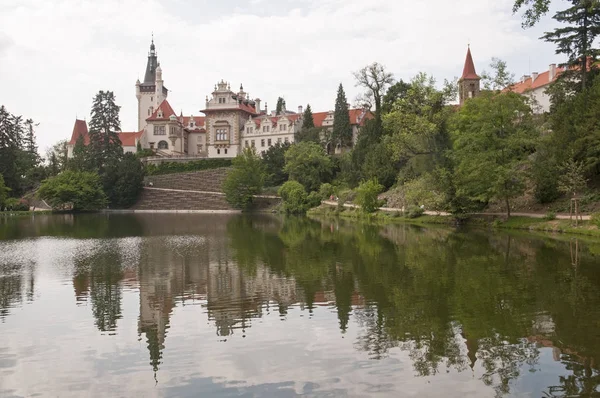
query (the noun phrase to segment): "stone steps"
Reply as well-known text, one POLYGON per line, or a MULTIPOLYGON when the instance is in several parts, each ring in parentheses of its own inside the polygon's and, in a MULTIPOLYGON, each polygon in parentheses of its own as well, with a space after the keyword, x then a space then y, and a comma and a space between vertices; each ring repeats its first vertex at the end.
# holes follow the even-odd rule
POLYGON ((140 197, 136 204, 130 209, 137 210, 233 210, 226 201, 224 195, 219 194, 195 192, 171 191, 148 188, 144 188, 140 197))
POLYGON ((218 192, 222 192, 222 184, 229 168, 215 168, 217 169, 204 170, 189 172, 150 176, 145 177, 145 185, 148 186, 151 182, 153 188, 158 188, 199 191, 218 192))

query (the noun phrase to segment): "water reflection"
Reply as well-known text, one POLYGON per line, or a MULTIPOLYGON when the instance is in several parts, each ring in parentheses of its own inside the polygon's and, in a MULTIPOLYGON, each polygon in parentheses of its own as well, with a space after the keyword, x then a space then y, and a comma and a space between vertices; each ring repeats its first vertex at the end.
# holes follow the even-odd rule
MULTIPOLYGON (((600 348, 600 272, 597 268, 600 244, 575 240, 542 239, 526 235, 397 226, 382 227, 298 218, 223 216, 158 215, 150 216, 64 216, 0 221, 0 274, 0 320, 10 329, 9 315, 29 301, 35 306, 35 281, 41 267, 31 249, 43 244, 54 246, 61 258, 47 260, 46 279, 53 269, 68 275, 76 306, 89 311, 96 332, 113 339, 124 339, 118 332, 130 321, 125 302, 130 295, 137 297, 137 335, 146 348, 147 362, 157 383, 162 367, 172 365, 178 358, 164 356, 170 339, 188 338, 200 331, 179 329, 171 325, 177 309, 189 308, 199 317, 205 317, 216 337, 213 344, 231 344, 231 339, 270 333, 261 322, 272 313, 292 329, 290 314, 300 312, 307 323, 317 314, 332 313, 337 317, 338 330, 327 329, 322 332, 349 339, 354 350, 364 353, 370 361, 387 361, 404 353, 410 361, 414 375, 428 380, 447 374, 469 374, 497 396, 531 393, 546 396, 594 396, 599 389, 600 377, 597 361, 600 348), (559 375, 543 377, 550 361, 562 365, 559 375), (47 239, 27 240, 33 236, 68 237, 78 240, 47 239), (543 356, 544 349, 551 353, 550 359, 543 356)), ((388 393, 399 393, 388 385, 388 393)))

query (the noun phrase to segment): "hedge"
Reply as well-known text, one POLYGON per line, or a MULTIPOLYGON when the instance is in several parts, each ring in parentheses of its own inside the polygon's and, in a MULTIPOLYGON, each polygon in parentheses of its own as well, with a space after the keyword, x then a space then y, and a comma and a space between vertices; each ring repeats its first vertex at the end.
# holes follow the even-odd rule
POLYGON ((158 165, 151 164, 145 165, 146 175, 157 175, 195 171, 212 169, 231 166, 231 159, 204 159, 201 160, 183 163, 184 162, 165 162, 158 165))

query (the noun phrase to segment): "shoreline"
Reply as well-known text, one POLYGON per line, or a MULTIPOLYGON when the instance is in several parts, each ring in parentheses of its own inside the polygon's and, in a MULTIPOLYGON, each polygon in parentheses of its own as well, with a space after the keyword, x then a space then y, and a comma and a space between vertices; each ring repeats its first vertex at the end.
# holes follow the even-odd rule
POLYGON ((361 213, 356 207, 339 212, 326 202, 326 206, 321 206, 308 211, 307 216, 339 218, 382 225, 403 223, 417 225, 443 225, 453 227, 463 226, 495 229, 516 230, 554 234, 579 235, 600 238, 600 228, 588 220, 580 221, 576 228, 569 219, 558 219, 548 220, 541 217, 531 217, 520 215, 508 217, 492 214, 476 214, 466 215, 458 220, 454 215, 444 214, 425 214, 415 218, 404 217, 400 212, 386 211, 382 209, 372 214, 361 213))

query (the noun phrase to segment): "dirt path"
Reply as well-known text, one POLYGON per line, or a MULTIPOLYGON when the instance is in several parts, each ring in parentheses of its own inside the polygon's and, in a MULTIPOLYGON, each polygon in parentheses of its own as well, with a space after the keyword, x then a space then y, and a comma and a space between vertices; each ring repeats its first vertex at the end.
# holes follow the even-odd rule
MULTIPOLYGON (((511 217, 512 216, 535 218, 543 219, 545 216, 544 214, 530 213, 526 213, 518 212, 516 213, 511 213, 511 217)), ((505 216, 507 213, 491 213, 485 212, 483 213, 471 213, 472 215, 495 216, 505 216)), ((448 216, 452 214, 444 212, 425 211, 424 214, 438 216, 448 216)), ((398 208, 390 208, 382 207, 378 210, 388 212, 402 212, 402 209, 398 208)), ((570 219, 569 214, 556 214, 556 219, 566 220, 570 219)), ((335 201, 326 200, 321 203, 332 206, 337 206, 337 202, 335 201)), ((351 208, 359 208, 359 205, 349 204, 344 204, 344 207, 351 208)), ((580 215, 581 219, 586 220, 590 220, 591 216, 589 215, 580 215)))

